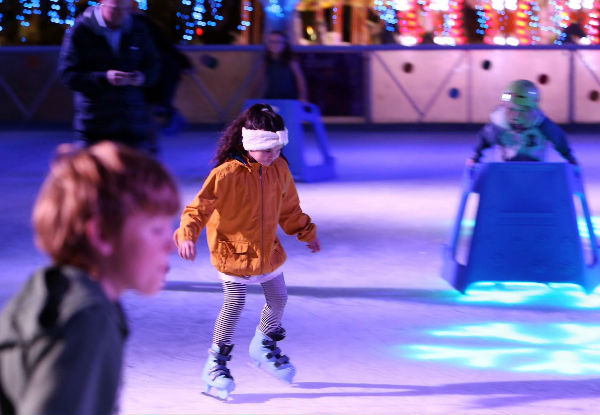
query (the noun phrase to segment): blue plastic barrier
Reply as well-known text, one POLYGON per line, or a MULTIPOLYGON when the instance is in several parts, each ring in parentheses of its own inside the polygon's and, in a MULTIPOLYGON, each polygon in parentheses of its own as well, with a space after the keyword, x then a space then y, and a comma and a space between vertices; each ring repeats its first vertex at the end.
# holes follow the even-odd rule
POLYGON ((464 293, 470 284, 481 281, 510 282, 569 283, 580 285, 590 294, 600 282, 599 250, 580 174, 571 165, 563 163, 509 162, 505 163, 486 163, 479 165, 466 176, 465 183, 456 221, 451 234, 450 243, 444 246, 442 276, 455 288, 464 293), (469 193, 479 193, 479 202, 466 264, 458 263, 456 253, 469 193), (591 260, 586 264, 581 237, 578 230, 577 215, 574 204, 574 195, 580 199, 583 214, 590 238, 591 260))
POLYGON ((295 180, 306 182, 324 181, 335 177, 335 161, 330 150, 327 136, 319 109, 316 105, 296 100, 247 100, 244 105, 245 109, 256 103, 266 103, 272 106, 276 112, 282 116, 288 130, 289 142, 283 151, 289 162, 289 166, 295 180), (309 123, 313 125, 319 150, 322 156, 322 163, 310 166, 306 161, 306 143, 303 123, 309 123))

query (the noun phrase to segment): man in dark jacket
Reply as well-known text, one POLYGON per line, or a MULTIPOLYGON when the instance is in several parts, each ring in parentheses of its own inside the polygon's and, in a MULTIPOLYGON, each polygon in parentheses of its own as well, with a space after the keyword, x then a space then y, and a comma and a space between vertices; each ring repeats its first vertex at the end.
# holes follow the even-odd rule
POLYGON ((153 153, 157 151, 156 138, 151 116, 144 97, 144 89, 155 83, 159 72, 159 57, 151 36, 145 24, 132 16, 132 0, 102 0, 98 6, 88 8, 76 20, 74 25, 65 36, 61 50, 59 62, 59 71, 62 79, 74 92, 74 104, 75 108, 74 127, 78 138, 84 140, 88 146, 105 139, 121 142, 153 153))

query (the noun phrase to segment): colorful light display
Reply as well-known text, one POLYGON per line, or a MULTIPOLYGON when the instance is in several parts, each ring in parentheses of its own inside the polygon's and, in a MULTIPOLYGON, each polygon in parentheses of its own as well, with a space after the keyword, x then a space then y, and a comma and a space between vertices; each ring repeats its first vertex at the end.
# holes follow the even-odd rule
POLYGON ((587 43, 596 45, 600 43, 600 1, 588 0, 582 0, 582 9, 584 13, 584 31, 586 32, 588 41, 587 43))
POLYGON ((400 37, 400 42, 406 46, 410 46, 421 43, 424 31, 418 20, 418 5, 416 0, 401 0, 395 3, 395 9, 397 14, 398 30, 400 37))
POLYGON ((465 39, 463 27, 464 27, 463 16, 464 0, 448 0, 448 6, 443 15, 443 27, 442 36, 450 40, 451 41, 446 44, 457 45, 465 43, 465 39))
POLYGON ((599 12, 600 8, 600 4, 598 4, 593 11, 589 13, 589 18, 586 25, 584 27, 590 39, 590 44, 600 44, 600 37, 599 33, 600 21, 600 14, 599 12))
POLYGON ((519 45, 527 45, 539 43, 541 39, 539 35, 539 13, 540 9, 539 4, 535 1, 520 1, 517 6, 517 10, 514 12, 515 16, 515 34, 519 45))
POLYGON ((548 43, 562 44, 561 35, 568 24, 570 10, 563 0, 549 0, 545 6, 547 18, 542 22, 542 6, 538 0, 497 0, 487 1, 479 1, 476 7, 479 28, 476 33, 484 35, 484 42, 488 44, 497 44, 515 46, 548 43))
MULTIPOLYGON (((469 1, 476 14, 476 33, 482 37, 485 43, 515 46, 553 43, 559 45, 565 42, 565 29, 573 22, 578 22, 587 36, 577 41, 583 44, 600 44, 600 0, 372 0, 371 6, 383 22, 386 31, 393 33, 397 41, 407 46, 421 44, 429 34, 437 45, 460 45, 466 43, 465 24, 465 1, 469 1)), ((224 20, 224 13, 239 13, 239 22, 232 26, 240 32, 248 30, 254 23, 256 3, 252 0, 241 0, 241 9, 224 9, 222 0, 179 0, 172 5, 177 21, 175 27, 183 44, 205 35, 224 20)), ((10 6, 12 15, 19 27, 23 43, 27 42, 28 27, 47 21, 54 24, 69 26, 73 24, 76 12, 81 5, 96 5, 99 1, 65 0, 16 0, 10 6)), ((288 21, 298 0, 261 0, 263 10, 268 18, 278 18, 288 21)), ((6 27, 6 12, 8 5, 5 0, 0 0, 0 34, 6 27)), ((331 17, 333 25, 346 19, 343 11, 334 5, 331 17)), ((148 10, 152 0, 137 0, 139 10, 148 10)))

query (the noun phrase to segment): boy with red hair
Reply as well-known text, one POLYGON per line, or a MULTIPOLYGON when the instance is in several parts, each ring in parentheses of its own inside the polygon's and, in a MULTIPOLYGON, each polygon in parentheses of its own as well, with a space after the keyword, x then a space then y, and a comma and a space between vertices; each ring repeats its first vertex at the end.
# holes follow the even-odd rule
POLYGON ((37 245, 51 257, 53 264, 36 272, 17 295, 6 305, 0 318, 0 413, 49 414, 106 414, 114 412, 122 371, 123 350, 129 327, 118 299, 124 291, 130 289, 149 295, 161 290, 168 267, 168 258, 174 247, 171 237, 173 216, 179 211, 179 194, 174 180, 159 162, 125 146, 103 141, 88 148, 76 150, 67 145, 53 163, 33 208, 33 223, 37 245))

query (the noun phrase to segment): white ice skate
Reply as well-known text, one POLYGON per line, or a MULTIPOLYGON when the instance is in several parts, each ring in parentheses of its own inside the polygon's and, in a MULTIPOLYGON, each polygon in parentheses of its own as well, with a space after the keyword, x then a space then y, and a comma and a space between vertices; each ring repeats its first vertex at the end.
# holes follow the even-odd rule
POLYGON ((226 362, 231 359, 231 352, 234 345, 226 344, 220 344, 220 346, 213 344, 208 351, 208 358, 202 373, 202 378, 205 383, 205 394, 212 397, 217 397, 223 400, 227 400, 228 396, 235 389, 235 384, 229 370, 226 366, 226 362), (214 387, 216 395, 210 392, 214 387))
POLYGON ((288 383, 292 383, 296 372, 295 367, 290 363, 289 358, 285 355, 281 355, 281 351, 277 346, 276 342, 284 339, 286 332, 282 329, 272 332, 266 335, 257 328, 254 336, 250 344, 249 353, 256 366, 264 369, 277 378, 288 383))

